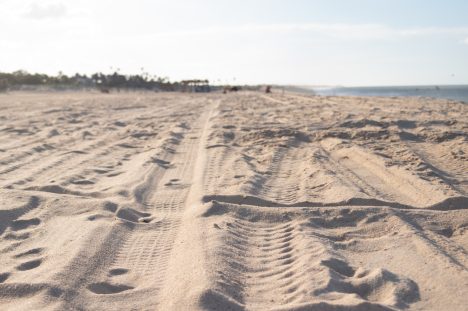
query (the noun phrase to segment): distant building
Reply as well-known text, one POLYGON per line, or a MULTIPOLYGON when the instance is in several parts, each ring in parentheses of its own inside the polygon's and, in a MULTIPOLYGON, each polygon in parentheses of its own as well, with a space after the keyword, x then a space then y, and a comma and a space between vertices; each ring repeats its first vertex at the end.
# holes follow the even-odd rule
POLYGON ((194 79, 196 80, 185 80, 181 81, 182 87, 182 91, 185 92, 210 92, 210 88, 209 81, 207 80, 198 80, 194 79))

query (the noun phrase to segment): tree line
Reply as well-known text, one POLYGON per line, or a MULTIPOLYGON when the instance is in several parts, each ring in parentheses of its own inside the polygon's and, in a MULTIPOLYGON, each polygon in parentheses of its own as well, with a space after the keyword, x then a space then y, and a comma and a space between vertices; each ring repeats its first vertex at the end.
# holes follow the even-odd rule
POLYGON ((121 89, 136 90, 169 91, 179 91, 184 85, 180 82, 171 82, 166 78, 151 76, 146 73, 131 75, 125 75, 115 72, 110 74, 96 73, 89 75, 81 74, 77 73, 72 76, 68 76, 60 72, 55 76, 37 73, 32 74, 22 70, 9 73, 0 72, 0 91, 15 90, 21 89, 25 87, 48 87, 58 89, 97 88, 104 92, 107 92, 112 89, 120 90, 121 89))

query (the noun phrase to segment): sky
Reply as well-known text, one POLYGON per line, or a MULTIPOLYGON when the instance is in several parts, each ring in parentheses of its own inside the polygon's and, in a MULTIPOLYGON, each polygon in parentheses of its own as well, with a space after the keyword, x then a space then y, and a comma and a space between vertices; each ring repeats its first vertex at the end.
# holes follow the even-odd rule
POLYGON ((173 81, 192 78, 208 78, 212 83, 249 84, 339 85, 347 86, 468 84, 468 0, 458 0, 239 0, 235 1, 219 0, 167 0, 0 0, 0 72, 20 70, 56 74, 60 71, 66 74, 102 72, 110 73, 116 70, 124 74, 147 72, 173 81))

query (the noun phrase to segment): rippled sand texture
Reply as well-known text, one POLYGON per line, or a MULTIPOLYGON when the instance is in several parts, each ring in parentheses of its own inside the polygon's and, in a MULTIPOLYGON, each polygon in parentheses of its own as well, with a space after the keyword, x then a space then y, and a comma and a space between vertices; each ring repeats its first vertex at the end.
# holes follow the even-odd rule
POLYGON ((66 93, 32 94, 0 94, 0 300, 1 310, 395 310, 465 310, 468 303, 468 105, 449 101, 418 98, 322 97, 255 93, 221 94, 169 94, 135 93, 95 94, 66 93))

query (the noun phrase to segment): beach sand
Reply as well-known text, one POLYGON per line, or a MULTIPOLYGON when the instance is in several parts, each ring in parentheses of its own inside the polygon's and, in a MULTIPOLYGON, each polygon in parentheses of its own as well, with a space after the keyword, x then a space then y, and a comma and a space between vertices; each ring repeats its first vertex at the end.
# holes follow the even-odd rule
POLYGON ((239 93, 235 94, 105 93, 15 93, 0 95, 0 310, 399 310, 468 310, 468 105, 447 100, 418 98, 324 97, 295 94, 239 93))

